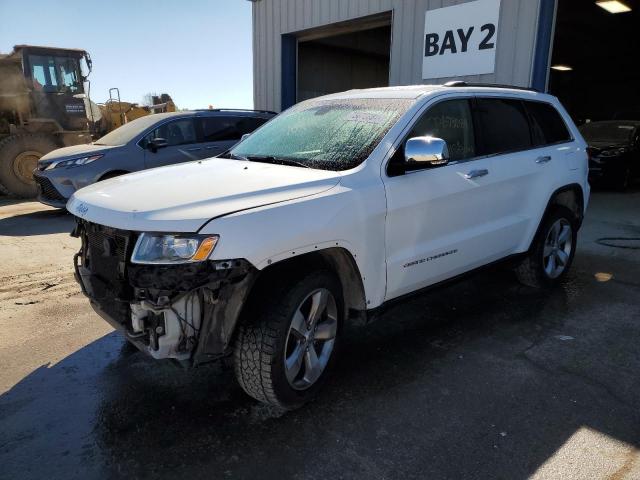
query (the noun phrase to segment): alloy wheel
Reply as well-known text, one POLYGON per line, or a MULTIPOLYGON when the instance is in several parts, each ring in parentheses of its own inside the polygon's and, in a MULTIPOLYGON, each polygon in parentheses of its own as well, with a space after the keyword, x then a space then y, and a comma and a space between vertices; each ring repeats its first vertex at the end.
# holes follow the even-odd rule
POLYGON ((565 218, 561 218, 553 223, 547 234, 545 241, 543 252, 543 265, 545 273, 548 277, 553 279, 559 277, 565 270, 569 261, 572 249, 573 235, 571 224, 565 218))
POLYGON ((286 377, 291 387, 297 390, 304 390, 310 387, 319 379, 326 367, 333 352, 338 328, 338 313, 336 301, 332 293, 327 289, 321 288, 310 293, 299 305, 295 311, 289 329, 285 346, 284 361, 286 377))

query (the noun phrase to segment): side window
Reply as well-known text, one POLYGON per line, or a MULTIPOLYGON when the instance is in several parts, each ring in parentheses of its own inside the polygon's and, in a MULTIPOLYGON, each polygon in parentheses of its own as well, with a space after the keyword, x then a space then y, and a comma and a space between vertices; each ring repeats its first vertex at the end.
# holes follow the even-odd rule
POLYGON ((513 151, 524 150, 532 146, 531 134, 527 117, 522 102, 516 99, 480 98, 476 104, 478 121, 482 132, 482 155, 499 154, 513 151))
POLYGON ((449 149, 450 160, 454 161, 475 157, 475 139, 471 111, 469 101, 465 99, 444 101, 437 104, 431 108, 418 120, 409 134, 408 138, 419 136, 431 136, 440 138, 446 141, 449 149))
POLYGON ((251 133, 259 127, 265 123, 266 123, 267 119, 262 118, 246 117, 238 118, 237 128, 242 135, 246 134, 251 133))
POLYGON ((237 119, 233 117, 215 116, 201 117, 203 132, 203 141, 207 142, 218 141, 222 141, 239 140, 242 134, 237 130, 237 119))
POLYGON ((530 101, 524 101, 525 105, 530 115, 532 122, 532 128, 534 144, 538 146, 569 141, 571 140, 571 136, 561 116, 553 106, 547 103, 530 101))
POLYGON ((201 117, 203 132, 203 139, 205 142, 218 141, 239 141, 242 135, 252 132, 261 125, 266 122, 266 119, 247 117, 235 117, 211 116, 209 117, 201 117))
POLYGON ((195 143, 196 141, 196 135, 192 118, 186 118, 166 123, 155 129, 150 136, 150 139, 157 138, 163 138, 167 140, 169 146, 172 146, 195 143))

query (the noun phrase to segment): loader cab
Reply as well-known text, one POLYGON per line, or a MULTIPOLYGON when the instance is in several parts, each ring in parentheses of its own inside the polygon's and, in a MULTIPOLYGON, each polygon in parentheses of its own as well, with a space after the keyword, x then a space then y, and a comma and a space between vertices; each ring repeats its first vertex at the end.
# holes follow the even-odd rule
POLYGON ((87 118, 84 100, 84 83, 86 79, 81 64, 84 58, 87 72, 90 71, 91 61, 87 53, 82 50, 29 46, 24 45, 15 47, 15 53, 20 52, 22 59, 22 64, 26 85, 30 92, 33 113, 36 118, 52 119, 58 122, 63 130, 85 130, 87 126, 87 118))

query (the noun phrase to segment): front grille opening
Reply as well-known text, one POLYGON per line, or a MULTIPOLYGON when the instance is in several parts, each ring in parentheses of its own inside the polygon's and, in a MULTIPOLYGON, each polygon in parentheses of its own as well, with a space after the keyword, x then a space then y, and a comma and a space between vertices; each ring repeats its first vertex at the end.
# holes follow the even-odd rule
POLYGON ((105 230, 92 230, 87 233, 88 241, 90 248, 94 249, 100 256, 115 257, 121 261, 126 261, 127 240, 127 236, 118 235, 105 230))
POLYGON ((34 175, 34 179, 40 188, 41 192, 43 198, 57 201, 61 201, 66 202, 67 199, 61 195, 55 187, 48 178, 34 175))

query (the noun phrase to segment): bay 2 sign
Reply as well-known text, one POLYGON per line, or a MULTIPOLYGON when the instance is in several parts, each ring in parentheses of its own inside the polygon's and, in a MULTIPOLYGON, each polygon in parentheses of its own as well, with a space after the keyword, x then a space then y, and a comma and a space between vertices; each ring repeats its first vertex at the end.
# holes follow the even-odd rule
POLYGON ((477 0, 471 2, 427 11, 425 15, 425 28, 422 75, 422 79, 429 79, 493 73, 495 68, 495 57, 499 22, 500 0, 477 0))

